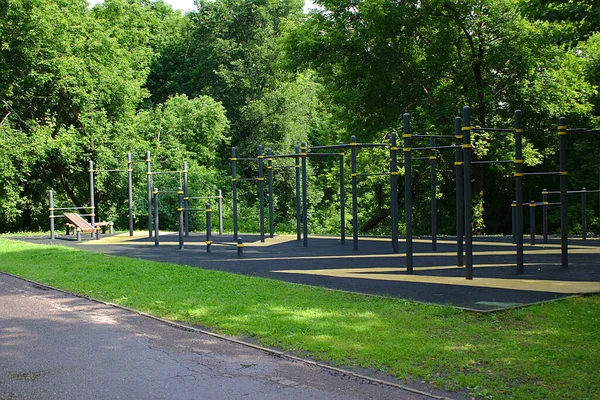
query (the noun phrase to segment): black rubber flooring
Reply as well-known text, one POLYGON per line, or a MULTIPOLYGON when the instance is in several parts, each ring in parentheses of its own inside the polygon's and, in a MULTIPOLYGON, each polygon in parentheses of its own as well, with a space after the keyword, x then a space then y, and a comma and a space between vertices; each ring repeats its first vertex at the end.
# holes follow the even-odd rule
POLYGON ((109 254, 192 266, 269 278, 351 292, 389 296, 429 303, 447 305, 481 311, 490 311, 557 299, 577 294, 600 292, 600 241, 594 238, 584 241, 574 238, 569 242, 568 269, 561 266, 560 241, 552 237, 547 244, 525 245, 525 273, 518 275, 516 269, 516 248, 508 237, 474 237, 474 280, 465 280, 465 268, 457 266, 456 243, 454 238, 438 239, 437 250, 433 250, 430 238, 415 239, 413 244, 413 274, 408 274, 406 270, 405 241, 399 241, 399 254, 393 254, 390 238, 359 238, 358 249, 354 251, 351 237, 341 244, 339 238, 327 237, 309 237, 307 247, 294 236, 279 236, 267 238, 263 244, 257 235, 241 235, 244 240, 243 256, 239 257, 231 235, 213 236, 210 254, 206 252, 205 235, 190 234, 183 249, 178 248, 178 235, 174 233, 161 233, 159 246, 155 246, 154 238, 149 238, 148 233, 138 232, 132 237, 127 233, 103 236, 98 240, 86 239, 79 243, 71 237, 61 236, 52 241, 47 237, 17 238, 35 243, 58 244, 109 254))

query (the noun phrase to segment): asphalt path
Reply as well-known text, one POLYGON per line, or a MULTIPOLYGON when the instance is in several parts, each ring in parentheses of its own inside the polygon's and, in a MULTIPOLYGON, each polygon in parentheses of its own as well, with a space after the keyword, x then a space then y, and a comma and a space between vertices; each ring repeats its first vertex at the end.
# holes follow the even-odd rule
POLYGON ((247 346, 193 330, 177 328, 170 324, 127 310, 82 298, 0 273, 0 399, 212 399, 305 399, 309 400, 392 399, 429 399, 441 397, 406 390, 393 386, 382 384, 247 346))

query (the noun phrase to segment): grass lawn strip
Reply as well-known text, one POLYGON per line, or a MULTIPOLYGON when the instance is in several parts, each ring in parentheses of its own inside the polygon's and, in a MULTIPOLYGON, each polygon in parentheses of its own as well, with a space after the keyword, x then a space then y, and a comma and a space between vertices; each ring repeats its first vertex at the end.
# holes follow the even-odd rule
POLYGON ((476 314, 447 307, 420 304, 399 299, 353 294, 172 264, 117 257, 58 246, 44 246, 0 239, 0 270, 76 293, 129 307, 166 319, 207 327, 221 334, 252 338, 263 346, 280 348, 288 352, 336 365, 380 370, 403 381, 424 380, 436 387, 450 391, 468 390, 472 396, 480 398, 519 398, 534 399, 599 398, 598 379, 600 375, 600 295, 576 298, 496 313, 476 314))

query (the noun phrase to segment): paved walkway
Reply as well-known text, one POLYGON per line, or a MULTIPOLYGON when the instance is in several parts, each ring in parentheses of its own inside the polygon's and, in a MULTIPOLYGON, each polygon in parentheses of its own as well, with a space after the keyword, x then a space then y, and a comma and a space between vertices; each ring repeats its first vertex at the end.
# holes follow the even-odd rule
POLYGON ((309 400, 388 399, 407 399, 411 400, 439 398, 369 381, 252 348, 194 331, 184 330, 136 313, 78 297, 0 273, 0 399, 212 399, 305 399, 309 400))

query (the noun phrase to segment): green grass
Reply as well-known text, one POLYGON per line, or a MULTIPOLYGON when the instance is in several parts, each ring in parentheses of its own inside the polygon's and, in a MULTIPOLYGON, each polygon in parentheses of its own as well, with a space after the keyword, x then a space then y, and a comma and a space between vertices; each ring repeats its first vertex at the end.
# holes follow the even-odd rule
POLYGON ((0 270, 74 292, 126 306, 161 317, 209 328, 222 334, 252 338, 262 344, 339 366, 368 368, 382 371, 405 381, 424 380, 435 387, 453 391, 466 390, 471 396, 481 398, 560 399, 585 399, 600 398, 600 296, 583 297, 490 314, 477 314, 446 307, 419 304, 398 299, 350 294, 265 279, 242 276, 176 265, 110 256, 58 246, 45 246, 0 239, 0 270))

